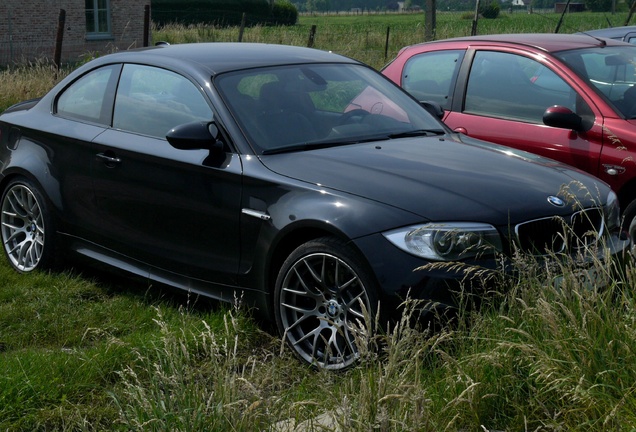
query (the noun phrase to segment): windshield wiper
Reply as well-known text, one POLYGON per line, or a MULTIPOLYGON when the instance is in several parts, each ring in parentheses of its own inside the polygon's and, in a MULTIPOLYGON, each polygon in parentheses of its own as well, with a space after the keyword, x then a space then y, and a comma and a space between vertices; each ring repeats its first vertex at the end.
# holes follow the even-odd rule
POLYGON ((393 139, 413 137, 423 136, 438 135, 442 135, 446 133, 443 129, 418 129, 404 132, 396 133, 388 135, 388 138, 393 139))
POLYGON ((316 149, 326 148, 336 146, 342 144, 339 142, 317 142, 313 143, 305 143, 297 144, 276 148, 263 150, 262 154, 265 155, 277 154, 284 153, 300 151, 306 151, 316 149))
POLYGON ((263 150, 262 154, 265 155, 279 154, 284 153, 300 151, 306 151, 325 148, 368 142, 383 140, 389 139, 386 137, 367 137, 363 138, 342 138, 297 144, 276 148, 263 150))

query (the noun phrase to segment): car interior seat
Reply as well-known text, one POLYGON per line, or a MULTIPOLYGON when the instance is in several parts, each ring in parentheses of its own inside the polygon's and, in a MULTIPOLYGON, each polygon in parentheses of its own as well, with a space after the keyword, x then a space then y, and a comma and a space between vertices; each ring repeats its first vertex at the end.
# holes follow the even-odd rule
POLYGON ((269 149, 281 146, 312 141, 317 138, 317 134, 309 118, 313 107, 308 94, 286 90, 285 83, 278 81, 272 81, 262 85, 258 99, 263 112, 254 120, 259 131, 259 146, 264 149, 269 149))

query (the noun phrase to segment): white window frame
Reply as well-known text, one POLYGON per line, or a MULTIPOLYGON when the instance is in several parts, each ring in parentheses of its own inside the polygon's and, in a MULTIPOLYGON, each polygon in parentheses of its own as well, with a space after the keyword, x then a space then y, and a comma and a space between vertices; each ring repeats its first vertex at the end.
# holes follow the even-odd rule
POLYGON ((88 32, 88 23, 87 21, 86 38, 90 40, 107 39, 112 39, 112 34, 110 0, 103 0, 106 4, 106 8, 99 9, 99 4, 100 0, 85 0, 85 13, 88 22, 88 12, 91 11, 93 16, 93 27, 96 31, 88 32), (106 13, 106 29, 100 28, 100 13, 106 13), (90 2, 93 6, 88 8, 90 2))

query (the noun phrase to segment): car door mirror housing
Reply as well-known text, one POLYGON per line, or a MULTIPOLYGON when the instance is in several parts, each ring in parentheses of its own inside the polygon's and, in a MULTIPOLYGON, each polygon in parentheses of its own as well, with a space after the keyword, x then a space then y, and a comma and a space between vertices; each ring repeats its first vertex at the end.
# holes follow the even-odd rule
POLYGON ((444 110, 441 106, 441 105, 436 102, 432 101, 421 101, 420 104, 430 113, 437 118, 441 120, 443 119, 444 115, 444 110))
POLYGON ((570 129, 576 131, 582 131, 584 130, 582 117, 565 107, 556 105, 546 109, 543 115, 543 123, 548 126, 566 129, 570 129))
POLYGON ((189 150, 208 149, 212 150, 219 147, 223 148, 223 145, 219 146, 219 130, 214 122, 193 122, 176 126, 167 133, 166 138, 173 147, 182 150, 189 150))

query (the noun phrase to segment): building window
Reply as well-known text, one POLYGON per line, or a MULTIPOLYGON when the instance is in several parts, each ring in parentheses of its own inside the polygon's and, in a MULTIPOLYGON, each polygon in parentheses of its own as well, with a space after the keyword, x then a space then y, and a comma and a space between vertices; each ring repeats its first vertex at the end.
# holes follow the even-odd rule
POLYGON ((107 38, 111 38, 111 29, 109 0, 85 0, 86 28, 87 38, 92 39, 107 38))

